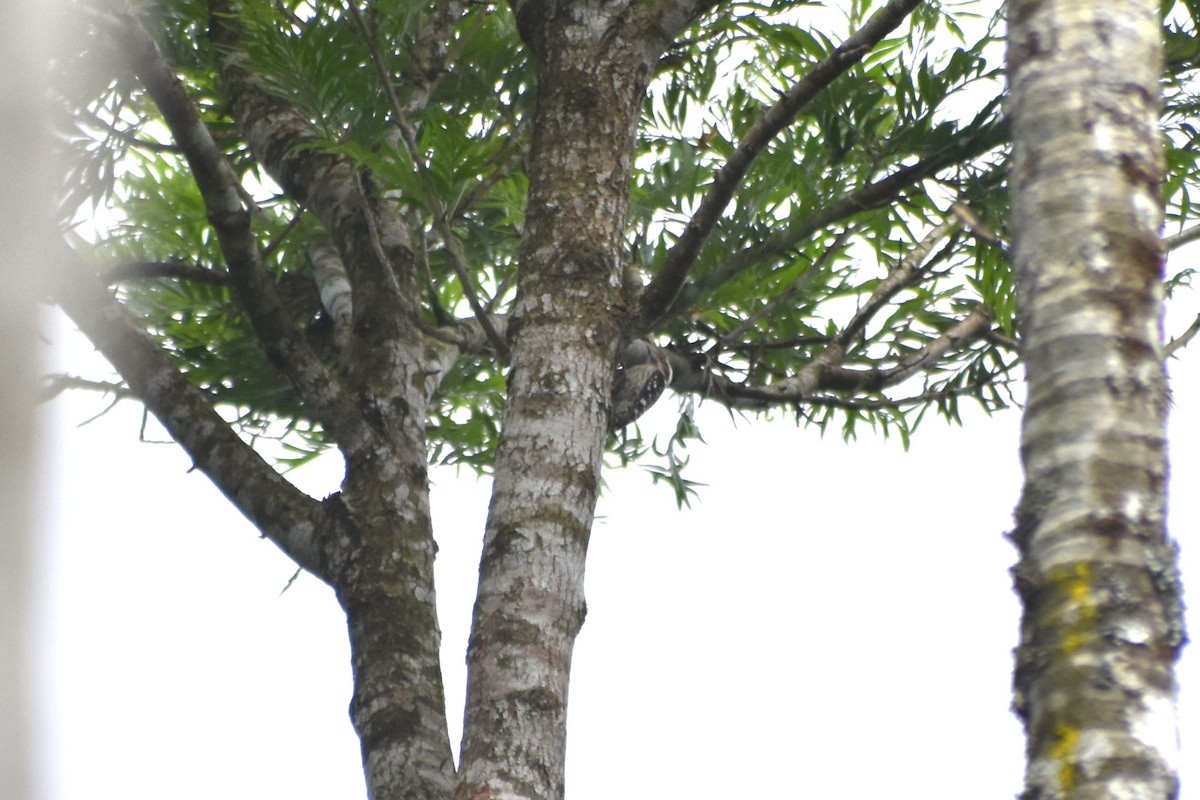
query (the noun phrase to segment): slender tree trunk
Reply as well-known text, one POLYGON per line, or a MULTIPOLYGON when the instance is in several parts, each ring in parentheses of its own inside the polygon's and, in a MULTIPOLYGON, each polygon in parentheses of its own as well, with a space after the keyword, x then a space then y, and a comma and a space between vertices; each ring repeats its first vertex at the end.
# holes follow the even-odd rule
MULTIPOLYGON (((344 161, 304 147, 318 138, 306 116, 287 99, 264 90, 243 50, 236 7, 225 0, 209 0, 211 39, 222 47, 221 79, 232 113, 256 156, 281 186, 309 206, 336 244, 334 250, 354 284, 353 294, 343 300, 343 361, 337 373, 313 366, 311 378, 300 381, 326 411, 321 417, 347 462, 341 493, 326 501, 339 530, 323 532, 316 574, 331 585, 347 615, 354 681, 351 717, 360 739, 368 795, 379 800, 426 800, 449 797, 455 789, 455 771, 447 728, 434 583, 435 545, 430 514, 425 422, 430 376, 443 351, 421 334, 418 284, 408 234, 391 209, 378 203, 362 173, 344 161)), ((254 286, 257 270, 241 280, 246 296, 271 294, 272 289, 254 286)), ((250 314, 263 311, 248 303, 250 314)))
POLYGON ((1177 794, 1174 665, 1183 637, 1176 554, 1165 533, 1165 414, 1167 405, 1160 320, 1162 298, 1159 183, 1164 161, 1158 129, 1159 4, 1153 0, 1015 0, 1009 6, 1014 264, 1029 394, 1021 439, 1026 478, 1013 535, 1021 556, 1014 573, 1024 610, 1015 677, 1015 704, 1027 731, 1026 798, 1173 797, 1177 794))
POLYGON ((396 373, 409 390, 394 407, 406 409, 411 416, 394 416, 374 445, 348 457, 342 497, 358 541, 346 542, 333 560, 334 587, 347 615, 354 681, 351 717, 359 737, 369 797, 414 800, 449 797, 453 791, 455 772, 448 732, 440 658, 440 629, 437 621, 434 582, 435 545, 432 533, 424 435, 424 399, 416 364, 396 373))
POLYGON ((513 323, 512 372, 486 532, 468 661, 469 675, 461 769, 463 797, 562 798, 568 682, 573 644, 584 618, 584 564, 599 484, 615 350, 626 314, 621 297, 621 259, 635 133, 651 63, 620 37, 604 36, 614 22, 602 4, 530 4, 517 12, 522 34, 539 60, 538 85, 518 304, 513 323))

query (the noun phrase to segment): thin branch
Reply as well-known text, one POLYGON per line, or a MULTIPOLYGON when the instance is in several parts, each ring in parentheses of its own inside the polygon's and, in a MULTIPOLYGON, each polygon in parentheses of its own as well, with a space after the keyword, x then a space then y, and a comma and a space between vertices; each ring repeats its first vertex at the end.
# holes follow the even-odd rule
POLYGON ((935 246, 962 224, 956 216, 952 215, 930 230, 922 240, 900 260, 884 279, 879 282, 863 304, 850 320, 835 337, 830 346, 845 348, 857 338, 877 312, 900 291, 917 283, 925 276, 932 262, 926 263, 935 246))
MULTIPOLYGON (((450 323, 431 328, 426 331, 432 338, 459 348, 461 352, 479 355, 494 354, 494 349, 491 342, 478 319, 473 317, 455 320, 450 323)), ((503 337, 507 330, 509 317, 505 315, 490 315, 490 325, 503 337)))
MULTIPOLYGON (((426 26, 422 24, 409 48, 409 57, 405 68, 406 76, 411 78, 405 85, 413 90, 406 109, 400 101, 388 66, 377 45, 376 32, 372 30, 355 0, 345 0, 346 5, 371 56, 377 72, 382 80, 386 97, 398 120, 406 120, 412 112, 424 108, 446 72, 445 65, 451 34, 465 10, 465 4, 460 2, 443 2, 436 4, 432 24, 426 26)), ((475 31, 466 34, 459 46, 464 46, 475 31)), ((476 30, 482 23, 482 17, 476 24, 476 30)))
POLYGON ((301 220, 306 210, 301 206, 295 212, 285 227, 279 234, 266 244, 262 251, 261 259, 264 263, 269 260, 275 252, 295 229, 301 220))
POLYGON ((801 110, 836 78, 862 59, 874 46, 899 25, 920 4, 921 0, 892 0, 787 91, 747 132, 727 162, 716 174, 697 210, 667 255, 659 272, 647 287, 641 301, 641 316, 646 326, 651 327, 664 316, 676 297, 707 240, 751 165, 769 142, 794 120, 801 110))
POLYGON ((961 351, 972 342, 984 337, 990 325, 990 316, 983 307, 978 307, 924 347, 887 368, 857 369, 833 366, 818 370, 803 370, 795 376, 771 384, 757 385, 736 382, 725 376, 710 374, 702 360, 699 364, 677 354, 669 353, 674 377, 672 388, 677 391, 698 392, 732 407, 764 407, 795 404, 835 404, 850 407, 864 401, 834 398, 823 393, 832 391, 843 392, 875 392, 900 384, 919 373, 932 371, 946 354, 961 351))
POLYGON ((425 282, 434 324, 438 326, 448 325, 453 321, 453 317, 449 314, 443 305, 439 296, 430 265, 428 244, 424 219, 419 209, 413 209, 417 230, 415 254, 425 282))
POLYGON ((805 398, 803 404, 809 406, 830 407, 861 410, 865 411, 894 410, 964 396, 972 396, 981 389, 993 384, 996 375, 991 374, 959 387, 949 387, 900 398, 849 398, 827 395, 821 395, 805 398))
POLYGON ((1181 247, 1200 238, 1200 225, 1196 225, 1170 236, 1162 238, 1163 244, 1167 251, 1172 251, 1181 247))
POLYGON ((120 128, 113 122, 103 119, 96 111, 86 108, 83 112, 98 126, 110 135, 129 145, 154 152, 165 153, 177 153, 182 152, 178 145, 159 142, 141 138, 134 132, 120 128))
POLYGON ((1014 353, 1018 352, 1019 344, 1017 340, 1005 334, 999 328, 993 328, 984 334, 983 338, 990 344, 1014 353))
POLYGON ((773 314, 782 304, 788 301, 824 270, 839 252, 854 230, 853 226, 847 226, 815 261, 782 292, 751 314, 747 314, 746 318, 730 332, 719 337, 709 350, 708 355, 713 358, 722 350, 725 342, 736 340, 744 333, 756 325, 758 321, 773 314))
MULTIPOLYGON (((379 49, 374 35, 357 4, 357 0, 347 0, 347 7, 358 29, 361 38, 367 48, 381 82, 390 107, 395 116, 395 120, 398 125, 406 116, 402 108, 392 80, 390 70, 379 49)), ((415 159, 417 154, 409 154, 415 159)))
POLYGON ((508 344, 492 325, 485 304, 480 302, 479 296, 452 228, 451 221, 444 203, 431 178, 419 150, 416 131, 408 119, 406 112, 401 106, 385 62, 361 12, 354 1, 350 0, 348 6, 363 39, 370 52, 393 114, 393 120, 417 169, 435 218, 434 222, 441 236, 452 267, 461 284, 465 298, 501 360, 507 361, 509 356, 508 344))
POLYGON ((125 399, 137 397, 128 385, 110 380, 94 380, 64 373, 43 376, 41 389, 37 394, 38 402, 44 403, 59 396, 63 392, 75 389, 92 392, 99 392, 103 395, 113 395, 113 405, 125 399))
POLYGON ((942 357, 949 353, 963 349, 965 345, 982 337, 991 327, 991 314, 982 306, 977 306, 965 317, 920 349, 900 359, 894 366, 883 369, 859 370, 838 366, 828 368, 822 377, 821 384, 832 389, 882 388, 903 382, 916 373, 932 369, 942 357))
POLYGON ((858 383, 866 373, 848 372, 841 366, 854 342, 877 313, 899 292, 918 283, 927 273, 933 261, 928 258, 934 246, 961 223, 956 216, 950 216, 926 235, 879 283, 851 319, 830 340, 814 358, 794 375, 779 382, 764 390, 794 393, 797 397, 809 394, 821 388, 835 388, 830 380, 833 375, 842 375, 846 385, 837 384, 836 388, 854 389, 863 387, 858 383))
POLYGON ((286 22, 293 26, 297 30, 303 30, 305 27, 305 21, 285 7, 280 0, 274 0, 273 4, 276 10, 286 22))
POLYGON ((487 308, 480 300, 449 218, 445 205, 435 187, 422 160, 418 157, 414 132, 410 125, 400 122, 402 135, 414 158, 435 218, 434 223, 440 234, 452 267, 460 282, 465 298, 500 359, 506 362, 510 356, 507 342, 492 325, 487 308))
POLYGON ((230 277, 228 273, 197 265, 174 260, 162 262, 139 261, 122 263, 104 273, 101 278, 109 285, 134 281, 161 279, 171 279, 211 285, 230 285, 230 277))
POLYGON ((989 127, 987 122, 999 103, 998 98, 991 102, 963 129, 962 134, 953 144, 910 165, 900 168, 875 182, 864 185, 818 209, 808 217, 771 237, 735 253, 679 294, 667 313, 673 315, 683 314, 696 299, 732 280, 763 259, 792 249, 817 231, 867 210, 882 207, 894 202, 904 190, 946 167, 963 159, 977 156, 995 147, 1004 140, 1005 130, 1003 125, 989 127))
POLYGON ((1200 332, 1200 315, 1198 315, 1187 329, 1183 333, 1166 344, 1164 351, 1165 357, 1171 357, 1179 350, 1188 345, 1200 332))
POLYGON ((512 169, 519 165, 527 153, 527 144, 524 140, 524 134, 529 124, 528 118, 522 118, 510 133, 505 143, 496 154, 491 155, 481 164, 480 169, 488 168, 495 161, 495 166, 490 173, 479 181, 473 189, 465 194, 448 213, 451 220, 457 219, 476 204, 483 195, 502 179, 511 173, 512 169))

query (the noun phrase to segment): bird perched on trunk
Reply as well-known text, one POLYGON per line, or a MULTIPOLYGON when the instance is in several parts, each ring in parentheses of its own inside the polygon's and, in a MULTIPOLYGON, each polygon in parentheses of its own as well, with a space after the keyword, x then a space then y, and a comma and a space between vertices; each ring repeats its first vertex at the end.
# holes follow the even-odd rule
POLYGON ((656 402, 672 379, 672 370, 669 361, 659 348, 643 340, 634 340, 624 347, 619 355, 620 365, 613 381, 611 409, 609 421, 609 432, 617 432, 638 418, 656 402))

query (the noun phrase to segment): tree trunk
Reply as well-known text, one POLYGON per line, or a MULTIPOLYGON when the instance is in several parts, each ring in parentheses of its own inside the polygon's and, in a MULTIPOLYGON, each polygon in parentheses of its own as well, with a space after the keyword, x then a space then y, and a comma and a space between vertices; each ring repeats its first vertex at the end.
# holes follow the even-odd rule
MULTIPOLYGON (((429 504, 425 420, 431 362, 441 358, 420 333, 418 294, 409 236, 392 211, 379 205, 362 176, 345 162, 303 146, 318 138, 307 118, 285 98, 263 91, 241 50, 241 35, 232 7, 222 0, 210 0, 210 35, 222 48, 221 77, 233 114, 256 155, 279 184, 308 205, 337 245, 329 257, 340 256, 355 287, 351 296, 342 299, 341 375, 316 365, 292 381, 322 413, 318 416, 337 442, 347 464, 341 493, 325 501, 341 532, 324 531, 319 565, 313 571, 333 587, 348 619, 354 681, 351 717, 360 740, 369 797, 422 799, 451 796, 456 781, 447 728, 433 572, 435 551, 429 504)), ((250 317, 268 319, 271 286, 258 287, 247 277, 241 296, 263 295, 263 303, 246 303, 250 317)), ((289 343, 286 332, 274 337, 293 354, 305 346, 289 343)), ((259 323, 268 339, 273 338, 269 325, 259 323)))
POLYGON ((652 61, 621 35, 609 36, 623 21, 602 4, 529 4, 516 10, 522 34, 538 59, 538 87, 518 299, 512 327, 512 370, 484 545, 468 660, 469 674, 459 796, 550 799, 563 797, 568 681, 573 644, 584 618, 584 564, 599 484, 616 347, 628 314, 621 295, 621 264, 635 134, 652 61))
POLYGON ((411 417, 395 417, 380 433, 377 445, 348 458, 341 500, 349 510, 356 541, 346 541, 333 560, 333 583, 348 620, 354 682, 351 717, 359 737, 369 797, 419 800, 451 796, 455 773, 447 725, 445 695, 440 665, 440 632, 436 612, 434 581, 435 544, 432 533, 423 421, 424 400, 419 377, 399 382, 411 389, 395 407, 407 409, 411 417))
POLYGON ((1026 479, 1013 536, 1021 556, 1013 575, 1024 606, 1014 683, 1015 705, 1027 731, 1026 798, 1174 797, 1177 793, 1173 665, 1184 638, 1175 551, 1165 532, 1165 418, 1167 398, 1161 341, 1162 263, 1159 185, 1163 163, 1158 127, 1159 36, 1158 3, 1146 0, 1099 2, 1014 0, 1010 5, 1009 66, 1013 139, 1013 260, 1029 394, 1021 438, 1026 479))

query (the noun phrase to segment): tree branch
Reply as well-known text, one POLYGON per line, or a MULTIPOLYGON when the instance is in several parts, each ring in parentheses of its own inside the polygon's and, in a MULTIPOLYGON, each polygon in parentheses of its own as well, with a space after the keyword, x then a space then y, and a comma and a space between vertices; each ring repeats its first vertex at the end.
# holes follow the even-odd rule
POLYGON ((252 150, 268 172, 293 200, 311 210, 333 239, 349 271, 354 289, 355 316, 374 320, 366 350, 387 349, 388 344, 409 337, 420 312, 416 276, 410 244, 405 226, 367 196, 354 166, 346 158, 318 147, 322 137, 300 109, 284 98, 262 91, 262 83, 249 67, 249 55, 242 49, 236 23, 236 11, 228 0, 209 0, 210 38, 219 46, 219 74, 233 114, 252 150))
POLYGON ((755 327, 760 320, 770 316, 782 305, 793 297, 806 285, 819 275, 841 250, 853 231, 853 227, 846 227, 825 250, 818 259, 814 262, 783 291, 752 313, 748 313, 739 325, 726 334, 721 335, 708 351, 708 356, 713 359, 723 348, 724 343, 735 340, 747 331, 755 327))
POLYGON ((336 249, 327 242, 310 242, 307 248, 309 258, 313 266, 314 277, 322 306, 329 315, 333 328, 333 341, 337 355, 344 367, 348 367, 350 363, 353 319, 352 288, 344 265, 336 249))
MULTIPOLYGON (((855 369, 824 363, 772 384, 756 385, 736 382, 725 376, 711 373, 702 362, 698 363, 682 355, 667 350, 674 377, 671 386, 674 391, 698 393, 733 408, 763 408, 782 405, 809 404, 861 407, 866 401, 853 398, 839 398, 820 394, 824 392, 873 392, 897 385, 919 373, 931 371, 946 354, 959 351, 975 340, 985 337, 990 327, 991 317, 983 307, 976 307, 966 316, 924 347, 886 368, 855 369)), ((906 400, 879 400, 884 405, 919 402, 930 395, 922 395, 906 400)))
POLYGON ((96 111, 88 109, 83 111, 94 124, 102 129, 109 135, 128 145, 141 149, 161 153, 166 152, 177 153, 181 151, 176 144, 162 143, 140 137, 133 131, 118 127, 115 120, 111 122, 102 118, 96 111))
POLYGON ((137 395, 124 382, 98 381, 64 373, 45 376, 39 394, 39 402, 47 402, 65 391, 78 389, 112 395, 114 402, 124 399, 136 399, 137 395))
POLYGON ((338 521, 331 505, 313 500, 283 478, 222 419, 201 391, 183 377, 120 304, 72 253, 63 248, 64 274, 72 277, 62 281, 54 299, 122 376, 130 389, 192 458, 197 466, 258 530, 300 566, 326 581, 320 541, 338 521))
POLYGON ((1193 340, 1200 331, 1200 315, 1198 315, 1187 329, 1183 333, 1169 341, 1164 348, 1164 357, 1172 357, 1176 352, 1185 347, 1193 340))
POLYGON ((464 296, 500 359, 507 362, 509 355, 509 348, 507 343, 492 326, 486 309, 480 301, 452 227, 449 213, 440 195, 429 176, 428 171, 418 147, 416 130, 409 120, 405 109, 401 106, 387 67, 372 34, 355 2, 351 0, 349 7, 364 42, 368 48, 392 110, 393 120, 417 170, 435 218, 435 224, 442 238, 452 267, 461 284, 464 296))
POLYGON ((885 36, 894 29, 920 4, 921 0, 890 0, 887 6, 878 11, 858 30, 786 92, 747 132, 730 158, 714 177, 709 189, 683 233, 667 254, 662 266, 643 294, 640 315, 646 328, 652 327, 667 313, 708 238, 753 162, 771 140, 795 119, 804 106, 851 66, 857 63, 885 36))
POLYGON ((1200 225, 1195 225, 1178 233, 1163 238, 1163 244, 1168 253, 1200 238, 1200 225))
MULTIPOLYGON (((935 245, 962 223, 957 215, 953 214, 933 229, 879 283, 848 322, 834 335, 815 357, 796 374, 772 386, 768 391, 796 392, 798 396, 823 388, 834 388, 851 390, 876 387, 863 387, 864 376, 873 374, 884 386, 886 376, 878 370, 864 371, 847 370, 841 366, 851 346, 860 336, 873 317, 899 292, 917 283, 927 273, 932 262, 928 257, 935 245), (840 375, 844 385, 833 379, 835 375, 840 375)), ((933 346, 939 339, 925 348, 924 352, 933 346)))
POLYGON ((269 360, 285 373, 311 413, 335 437, 360 421, 356 406, 293 326, 275 290, 274 283, 263 268, 260 249, 252 231, 250 215, 240 198, 238 180, 192 103, 175 70, 139 18, 127 6, 115 13, 124 23, 111 32, 121 44, 129 62, 163 116, 164 121, 182 151, 204 200, 208 217, 216 233, 235 289, 269 360))
POLYGON ((964 318, 919 350, 901 359, 893 367, 860 370, 839 366, 830 366, 821 377, 821 386, 836 390, 872 390, 898 384, 918 373, 932 369, 944 355, 961 349, 967 344, 983 336, 990 327, 992 315, 982 306, 977 306, 964 318))
POLYGON ((435 218, 435 225, 442 239, 451 265, 461 285, 465 297, 472 311, 489 340, 498 357, 504 362, 509 359, 509 348, 507 342, 492 325, 487 308, 480 301, 460 247, 453 231, 449 214, 440 196, 429 177, 427 169, 416 148, 415 132, 406 121, 400 120, 398 124, 405 142, 416 165, 435 218))
POLYGON ((844 349, 859 336, 876 313, 900 291, 917 283, 928 271, 930 264, 927 260, 937 244, 960 225, 958 216, 951 215, 933 229, 891 269, 886 277, 879 282, 863 304, 836 336, 830 346, 844 349))
POLYGON ((102 279, 109 285, 127 282, 160 279, 172 279, 212 285, 229 285, 231 281, 228 273, 197 265, 174 260, 162 262, 139 261, 122 263, 104 273, 102 279))
POLYGON ((693 284, 679 293, 666 313, 673 316, 682 313, 698 298, 730 281, 765 258, 790 250, 817 231, 867 210, 884 206, 894 201, 903 190, 963 159, 979 155, 995 147, 1004 140, 1005 129, 1003 125, 990 128, 985 124, 999 102, 998 98, 986 106, 965 129, 955 144, 873 182, 862 186, 821 208, 807 218, 786 228, 768 239, 737 252, 693 284))

